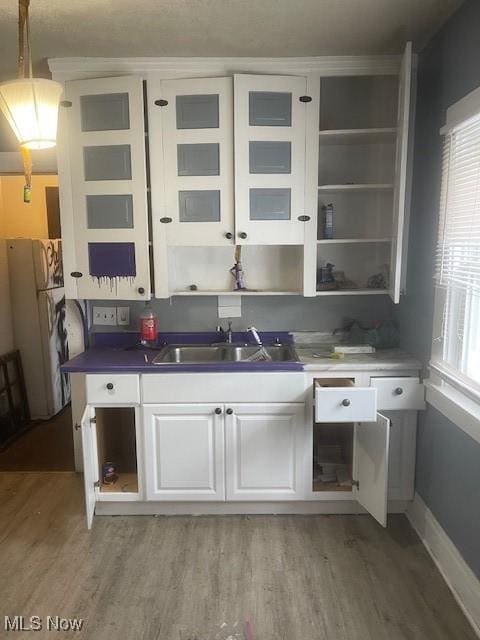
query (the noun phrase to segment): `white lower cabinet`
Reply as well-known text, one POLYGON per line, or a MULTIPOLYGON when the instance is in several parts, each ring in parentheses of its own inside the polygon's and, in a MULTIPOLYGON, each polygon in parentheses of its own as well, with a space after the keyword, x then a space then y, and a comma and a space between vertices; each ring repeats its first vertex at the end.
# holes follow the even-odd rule
POLYGON ((91 527, 97 502, 129 502, 141 500, 143 494, 142 455, 143 450, 140 435, 139 407, 126 405, 98 406, 87 405, 81 422, 87 526, 91 527), (113 475, 109 480, 104 477, 104 470, 106 466, 112 467, 113 475))
POLYGON ((403 411, 388 408, 402 395, 395 389, 418 385, 407 378, 374 379, 384 389, 375 408, 377 390, 365 387, 366 378, 313 379, 298 373, 279 374, 209 374, 171 374, 136 376, 86 376, 87 406, 81 423, 84 464, 87 522, 90 529, 97 504, 103 503, 101 511, 111 513, 151 512, 151 505, 142 507, 142 503, 157 503, 161 513, 161 503, 215 502, 214 510, 220 508, 218 503, 258 503, 257 511, 261 512, 261 503, 291 502, 291 512, 309 512, 311 500, 331 504, 332 512, 344 512, 342 502, 355 500, 385 527, 387 519, 387 500, 399 503, 413 499, 418 390, 401 398, 403 411), (111 484, 104 481, 104 466, 113 464, 116 480, 111 484), (365 404, 358 401, 371 392, 368 412, 375 410, 374 420, 365 419, 365 404), (349 422, 339 421, 344 409, 348 412, 349 422), (255 398, 255 402, 237 402, 238 397, 255 398), (120 403, 124 396, 135 402, 120 403))
POLYGON ((254 500, 289 500, 301 498, 301 463, 303 454, 302 435, 304 428, 304 403, 266 403, 262 404, 190 404, 144 405, 144 427, 145 449, 148 453, 145 460, 146 500, 193 501, 254 500))
POLYGON ((144 405, 144 432, 146 456, 145 462, 146 500, 195 501, 217 501, 225 499, 224 449, 224 430, 223 407, 215 404, 172 404, 168 405, 144 405))
POLYGON ((225 417, 226 441, 226 496, 228 501, 255 500, 297 500, 303 498, 302 474, 302 465, 304 452, 305 408, 303 403, 267 403, 265 404, 242 404, 228 405, 225 417))

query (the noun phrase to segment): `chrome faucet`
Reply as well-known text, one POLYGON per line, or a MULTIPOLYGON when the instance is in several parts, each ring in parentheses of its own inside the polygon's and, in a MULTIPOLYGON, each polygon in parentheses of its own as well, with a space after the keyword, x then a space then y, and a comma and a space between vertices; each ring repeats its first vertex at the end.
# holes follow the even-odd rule
POLYGON ((253 326, 252 326, 247 329, 247 333, 251 333, 255 343, 259 346, 262 346, 262 342, 258 333, 257 329, 253 326))
POLYGON ((232 344, 233 340, 232 323, 230 320, 228 323, 228 328, 226 332, 220 325, 217 325, 216 329, 217 333, 221 333, 224 339, 224 343, 225 342, 229 344, 232 344))

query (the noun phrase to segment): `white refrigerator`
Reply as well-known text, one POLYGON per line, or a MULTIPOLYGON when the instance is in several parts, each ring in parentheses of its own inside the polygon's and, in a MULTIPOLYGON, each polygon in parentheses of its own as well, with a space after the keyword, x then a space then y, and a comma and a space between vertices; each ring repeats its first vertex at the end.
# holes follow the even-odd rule
POLYGON ((42 240, 30 239, 8 239, 7 242, 12 318, 15 346, 20 352, 22 361, 31 419, 48 419, 60 411, 70 401, 70 389, 68 375, 61 373, 60 367, 69 357, 65 316, 66 314, 61 251, 61 240, 53 239, 42 240))

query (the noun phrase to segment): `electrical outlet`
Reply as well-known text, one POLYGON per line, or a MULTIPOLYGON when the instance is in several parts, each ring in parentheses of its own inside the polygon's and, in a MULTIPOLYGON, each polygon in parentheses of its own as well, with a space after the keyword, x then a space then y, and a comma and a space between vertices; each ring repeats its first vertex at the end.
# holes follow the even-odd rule
POLYGON ((129 325, 130 323, 130 307, 126 306, 124 307, 117 307, 117 324, 120 325, 129 325))
POLYGON ((100 325, 117 326, 117 312, 116 307, 97 307, 93 306, 93 325, 100 325))

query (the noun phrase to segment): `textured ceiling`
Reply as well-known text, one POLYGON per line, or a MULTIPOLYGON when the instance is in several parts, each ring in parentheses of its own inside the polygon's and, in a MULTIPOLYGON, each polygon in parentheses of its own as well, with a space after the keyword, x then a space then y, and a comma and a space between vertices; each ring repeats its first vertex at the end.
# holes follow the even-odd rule
MULTIPOLYGON (((115 57, 124 56, 293 56, 400 53, 406 40, 413 40, 418 49, 460 4, 462 0, 31 0, 30 15, 33 54, 37 69, 45 67, 45 59, 49 57, 90 56, 115 57)), ((11 76, 16 70, 17 0, 0 0, 0 78, 11 76)))
MULTIPOLYGON (((112 57, 133 56, 299 56, 401 53, 406 40, 412 40, 417 51, 460 4, 463 0, 31 0, 30 11, 34 72, 38 75, 48 75, 47 58, 86 56, 112 57)), ((0 0, 0 81, 16 75, 18 0, 0 0)), ((0 117, 0 150, 16 146, 0 117)))

